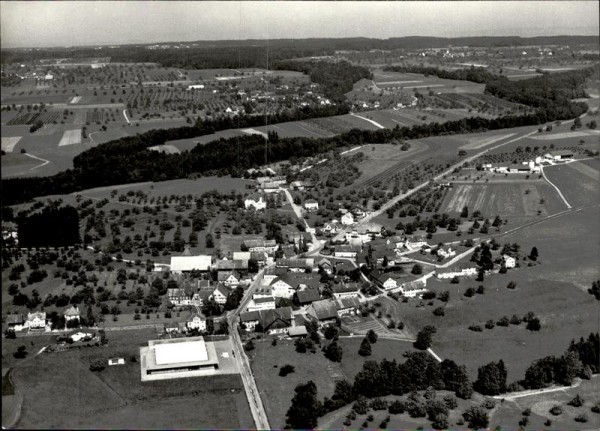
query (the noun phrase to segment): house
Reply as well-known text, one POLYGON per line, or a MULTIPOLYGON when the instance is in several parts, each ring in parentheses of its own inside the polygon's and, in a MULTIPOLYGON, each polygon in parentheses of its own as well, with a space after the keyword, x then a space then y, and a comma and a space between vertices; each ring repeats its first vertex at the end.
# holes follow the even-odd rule
POLYGON ((246 272, 248 269, 248 260, 241 260, 233 259, 231 260, 225 259, 216 262, 216 267, 217 271, 222 272, 230 272, 233 270, 240 272, 246 272))
POLYGON ((505 254, 505 255, 502 256, 503 261, 506 268, 515 268, 516 264, 516 259, 513 257, 505 254))
POLYGON ((444 250, 441 246, 437 251, 437 255, 443 259, 444 259, 456 256, 456 251, 452 249, 449 246, 447 250, 444 250))
POLYGON ((348 212, 346 214, 342 215, 341 219, 341 223, 344 225, 350 225, 354 224, 354 218, 352 214, 348 212))
POLYGON ((206 319, 205 319, 199 314, 194 314, 190 320, 186 322, 186 327, 191 330, 205 331, 206 329, 206 319))
POLYGON ((247 307, 247 311, 263 310, 276 309, 275 298, 271 296, 266 296, 264 297, 258 297, 254 298, 249 302, 247 307))
POLYGON ((435 276, 440 279, 451 279, 457 277, 472 276, 477 274, 477 268, 472 264, 467 263, 463 263, 456 266, 452 268, 444 269, 440 269, 436 270, 435 276))
POLYGON ((251 259, 251 252, 233 252, 233 260, 236 261, 243 260, 247 261, 251 259))
POLYGON ((359 246, 342 245, 340 246, 336 246, 334 250, 334 256, 337 257, 352 258, 356 258, 357 253, 361 252, 361 247, 359 246))
POLYGON ((276 261, 276 266, 280 268, 287 268, 291 272, 306 272, 307 270, 311 271, 314 266, 314 258, 301 258, 287 259, 283 258, 276 261))
POLYGON ((322 230, 326 233, 337 233, 339 230, 340 229, 337 223, 337 220, 336 222, 332 221, 333 222, 327 223, 325 224, 322 230))
POLYGON ((11 314, 7 315, 6 319, 7 329, 15 331, 19 331, 24 328, 23 327, 25 320, 23 314, 11 314))
POLYGON ((293 297, 294 303, 301 306, 303 305, 307 305, 313 302, 320 300, 321 296, 318 289, 313 289, 309 288, 307 289, 300 290, 294 293, 293 297))
POLYGON ((385 291, 394 289, 398 287, 398 277, 393 276, 386 274, 381 275, 376 281, 385 291))
POLYGON ((168 288, 167 291, 167 298, 170 303, 176 306, 183 306, 191 304, 192 297, 191 292, 183 288, 168 288))
POLYGON ((210 255, 200 255, 196 256, 171 256, 170 270, 174 273, 178 273, 189 272, 193 270, 202 271, 208 271, 210 268, 212 263, 212 259, 210 255))
POLYGON ((164 324, 164 329, 165 333, 170 334, 175 333, 180 331, 180 327, 178 323, 179 322, 168 322, 164 324))
POLYGON ((235 271, 222 272, 222 271, 218 272, 217 277, 217 281, 222 283, 228 287, 235 287, 239 285, 241 280, 241 276, 239 272, 235 271))
POLYGON ((319 205, 317 201, 313 199, 309 199, 304 202, 304 206, 305 210, 310 211, 317 210, 319 209, 319 205))
POLYGON ((300 326, 293 326, 288 329, 288 335, 291 337, 299 337, 306 336, 308 333, 306 326, 302 325, 300 326))
POLYGON ((277 297, 291 299, 295 291, 294 287, 287 282, 283 277, 278 277, 270 283, 270 287, 272 296, 277 297))
POLYGON ((74 306, 69 307, 64 313, 65 321, 68 322, 74 320, 80 320, 80 313, 78 307, 74 306))
POLYGON ((357 206, 353 208, 352 207, 351 213, 357 218, 362 218, 366 216, 366 211, 362 208, 357 206))
POLYGON ((334 322, 338 316, 337 311, 337 306, 334 300, 329 299, 326 299, 313 302, 307 307, 307 315, 317 321, 322 325, 328 323, 334 322))
POLYGON ((273 182, 269 182, 263 183, 261 187, 264 193, 278 193, 279 191, 279 185, 280 183, 271 181, 273 182))
POLYGON ((263 280, 269 283, 277 278, 282 276, 288 272, 288 268, 278 267, 270 267, 265 269, 263 277, 263 280))
POLYGON ((353 298, 343 298, 335 300, 337 311, 338 316, 340 317, 347 314, 351 314, 355 313, 360 306, 360 302, 359 302, 358 298, 351 297, 353 298))
POLYGON ((193 85, 188 85, 187 90, 202 89, 204 89, 204 85, 202 84, 195 84, 193 85))
POLYGON ((260 320, 260 315, 258 310, 253 311, 243 312, 240 315, 240 325, 244 328, 249 332, 254 331, 260 320))
POLYGON ((246 209, 252 208, 252 207, 257 211, 266 209, 267 204, 266 200, 263 199, 263 195, 258 193, 254 193, 248 196, 247 196, 245 200, 244 201, 244 205, 246 209))
POLYGON ((76 330, 69 333, 68 337, 74 342, 85 341, 91 341, 96 335, 94 331, 76 330))
POLYGON ((266 252, 272 255, 277 249, 277 244, 275 240, 256 239, 252 240, 245 240, 243 243, 249 252, 266 252))
POLYGON ((28 313, 27 322, 27 326, 31 329, 45 329, 46 325, 46 312, 38 312, 28 313))
POLYGON ((298 191, 304 191, 305 189, 305 184, 301 181, 294 181, 290 183, 290 186, 293 190, 298 191))
POLYGON ((421 236, 408 236, 410 237, 405 237, 403 245, 406 248, 410 250, 419 249, 423 247, 424 246, 428 246, 428 244, 425 238, 421 236))
POLYGON ((323 258, 317 262, 317 265, 319 269, 330 275, 332 274, 333 270, 333 266, 329 260, 325 258, 323 258))
POLYGON ((334 298, 338 299, 351 297, 358 298, 359 294, 360 287, 357 283, 342 283, 333 285, 332 290, 334 298))
POLYGON ((228 288, 222 283, 218 282, 212 294, 212 299, 213 299, 219 304, 225 304, 225 303, 230 292, 228 288))
POLYGON ((272 260, 267 253, 263 251, 259 252, 255 251, 256 252, 250 252, 251 256, 251 259, 256 261, 259 267, 259 268, 264 267, 267 263, 271 263, 273 261, 272 260))
POLYGON ((572 151, 568 150, 557 150, 548 153, 544 155, 544 158, 550 161, 558 161, 571 159, 574 157, 574 153, 572 151))
POLYGON ((412 282, 401 283, 400 290, 405 297, 413 298, 414 297, 419 296, 428 291, 425 287, 425 281, 410 281, 412 282))
POLYGON ((295 290, 312 289, 318 289, 322 286, 320 281, 321 277, 318 273, 309 273, 301 272, 299 273, 289 272, 280 277, 283 280, 295 290))

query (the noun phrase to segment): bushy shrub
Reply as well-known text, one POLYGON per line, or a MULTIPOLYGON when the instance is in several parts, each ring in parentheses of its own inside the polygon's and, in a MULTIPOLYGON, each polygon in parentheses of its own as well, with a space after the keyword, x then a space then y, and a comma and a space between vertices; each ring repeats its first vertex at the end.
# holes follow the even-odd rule
POLYGON ((561 406, 559 405, 554 405, 549 411, 552 415, 557 416, 561 414, 562 414, 563 410, 561 406))
POLYGON ((388 408, 389 413, 392 414, 402 414, 406 410, 405 403, 400 400, 396 400, 396 401, 391 402, 388 408))
POLYGON ((568 405, 575 407, 581 407, 584 403, 585 401, 578 393, 573 399, 568 402, 568 405))

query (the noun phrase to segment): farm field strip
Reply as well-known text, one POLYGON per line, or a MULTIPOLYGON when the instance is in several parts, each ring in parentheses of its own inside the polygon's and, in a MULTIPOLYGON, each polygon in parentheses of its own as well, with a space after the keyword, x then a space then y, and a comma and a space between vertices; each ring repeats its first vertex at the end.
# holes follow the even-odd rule
POLYGON ((530 137, 530 139, 546 141, 549 140, 555 140, 562 139, 583 137, 592 136, 597 136, 600 134, 600 130, 589 130, 587 131, 576 131, 559 133, 555 134, 539 135, 534 135, 530 137))
POLYGON ((19 136, 15 136, 17 137, 2 137, 1 140, 1 150, 7 152, 13 152, 14 148, 21 139, 23 137, 19 136))
POLYGON ((384 129, 385 127, 375 121, 362 116, 358 115, 354 113, 349 114, 352 115, 354 117, 362 119, 372 124, 381 129, 384 129))
POLYGON ((63 135, 58 145, 59 147, 64 146, 80 144, 81 142, 81 129, 75 129, 69 130, 64 131, 63 135))
POLYGON ((72 104, 76 104, 80 102, 82 98, 82 96, 76 96, 72 98, 69 103, 72 104))
POLYGON ((511 133, 506 135, 487 137, 479 137, 469 138, 469 143, 462 146, 459 148, 468 150, 473 149, 479 149, 497 142, 504 139, 507 139, 515 135, 515 133, 511 133))
POLYGON ((570 167, 585 175, 593 180, 597 182, 600 181, 600 171, 597 169, 592 167, 587 164, 578 161, 569 163, 569 167, 570 167))

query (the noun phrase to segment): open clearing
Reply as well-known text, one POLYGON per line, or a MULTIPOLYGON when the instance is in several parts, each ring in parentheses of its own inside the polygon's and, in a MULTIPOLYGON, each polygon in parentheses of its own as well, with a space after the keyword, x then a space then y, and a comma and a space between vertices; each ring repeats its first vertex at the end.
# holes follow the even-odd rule
POLYGON ((486 136, 479 136, 468 139, 469 143, 460 147, 461 149, 470 150, 474 150, 479 149, 497 142, 504 139, 507 139, 515 135, 515 133, 512 133, 504 135, 484 137, 486 136))
POLYGON ((40 355, 22 367, 15 369, 15 384, 23 392, 24 400, 22 415, 17 427, 32 428, 99 428, 103 429, 186 428, 250 428, 253 423, 239 375, 225 375, 141 383, 139 375, 139 346, 146 345, 148 340, 157 338, 154 330, 108 332, 109 347, 93 347, 82 350, 40 355), (88 365, 95 360, 116 356, 125 357, 125 365, 107 368, 99 373, 91 373, 88 365))
POLYGON ((81 142, 81 129, 75 129, 71 130, 68 130, 64 131, 63 135, 59 143, 58 144, 59 147, 64 146, 78 144, 82 143, 81 142))
POLYGON ((182 152, 179 149, 173 145, 160 145, 158 146, 148 147, 148 150, 156 151, 168 154, 178 154, 182 152))
POLYGON ((15 137, 2 137, 1 140, 1 150, 5 152, 13 152, 14 148, 19 141, 20 141, 22 137, 21 136, 17 136, 15 137))
POLYGON ((559 188, 567 200, 572 206, 589 205, 600 203, 599 170, 600 164, 598 160, 589 160, 590 163, 580 162, 576 162, 548 167, 544 169, 544 171, 549 180, 559 188))
POLYGON ((544 141, 549 140, 555 140, 562 139, 583 137, 592 136, 600 136, 600 130, 582 130, 580 131, 564 132, 560 133, 550 134, 540 134, 532 135, 531 139, 544 141))

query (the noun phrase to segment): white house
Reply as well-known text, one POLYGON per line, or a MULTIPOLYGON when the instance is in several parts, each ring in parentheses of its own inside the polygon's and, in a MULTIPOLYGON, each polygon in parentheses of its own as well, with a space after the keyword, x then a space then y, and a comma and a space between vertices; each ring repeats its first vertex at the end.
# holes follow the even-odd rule
POLYGON ((64 313, 65 321, 67 322, 73 320, 80 320, 80 313, 78 307, 74 306, 69 307, 64 313))
POLYGON ((27 324, 28 322, 28 327, 31 329, 45 329, 46 325, 46 313, 44 312, 35 312, 31 313, 28 313, 27 324))
POLYGON ((190 329, 195 329, 199 331, 203 331, 206 330, 206 320, 202 316, 198 314, 194 314, 192 318, 187 322, 186 323, 187 328, 190 329))
POLYGON ((412 236, 410 237, 406 237, 403 244, 405 248, 410 249, 419 249, 424 246, 428 245, 427 241, 423 237, 419 236, 412 236))
POLYGON ((337 257, 351 258, 355 258, 358 252, 360 252, 361 248, 360 246, 340 245, 342 246, 336 246, 334 252, 334 256, 337 257))
POLYGON ((289 299, 293 297, 295 290, 294 288, 280 277, 277 277, 270 285, 272 297, 280 297, 289 299))
POLYGON ((441 270, 436 271, 436 277, 440 279, 451 279, 455 277, 473 276, 477 274, 477 268, 474 266, 470 266, 467 264, 463 264, 450 269, 445 270, 441 270))
POLYGON ((245 199, 244 204, 246 209, 253 207, 256 211, 266 209, 267 204, 265 200, 264 199, 262 194, 255 193, 250 195, 245 199))
POLYGON ((447 250, 445 250, 440 247, 437 252, 437 255, 442 258, 444 259, 448 258, 453 257, 456 255, 456 251, 450 248, 449 246, 447 250))
POLYGON ((304 208, 308 211, 317 210, 319 209, 319 205, 317 201, 313 199, 309 199, 304 202, 304 208))
POLYGON ((353 215, 349 212, 345 213, 347 214, 342 215, 341 219, 341 223, 344 225, 350 225, 354 224, 354 219, 353 215))
POLYGON ((87 339, 88 341, 93 339, 95 335, 93 331, 87 331, 77 330, 70 334, 70 338, 71 338, 73 342, 77 342, 83 340, 85 341, 87 339))
POLYGON ((276 305, 274 297, 270 296, 271 297, 257 297, 252 299, 249 303, 247 307, 247 311, 249 311, 275 309, 276 305))
POLYGON ((171 259, 170 268, 171 272, 178 273, 186 272, 194 270, 205 271, 209 271, 212 261, 211 255, 199 255, 197 256, 172 256, 171 259))
POLYGON ((504 264, 506 268, 515 268, 516 264, 516 260, 515 258, 505 254, 505 255, 502 256, 504 263, 504 264))
POLYGON ((228 288, 224 285, 221 283, 217 283, 215 290, 213 291, 212 298, 219 304, 225 304, 225 303, 230 292, 228 288))
POLYGON ((240 274, 236 271, 231 271, 229 272, 219 272, 218 275, 218 281, 224 284, 225 286, 230 287, 235 287, 239 285, 241 280, 241 278, 240 274))
POLYGON ((202 84, 195 84, 193 85, 189 85, 187 88, 187 90, 202 89, 204 89, 205 86, 202 84))
POLYGON ((572 151, 568 150, 557 150, 545 154, 544 156, 547 160, 554 161, 559 161, 564 160, 571 159, 574 157, 574 153, 572 151))
POLYGON ((381 284, 382 288, 385 290, 390 290, 394 289, 398 287, 397 279, 393 277, 389 276, 385 276, 385 277, 379 279, 383 280, 381 284))
POLYGON ((400 287, 402 294, 406 297, 412 298, 423 294, 428 291, 425 287, 425 283, 422 281, 411 281, 413 282, 402 283, 400 287))

